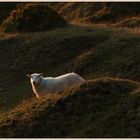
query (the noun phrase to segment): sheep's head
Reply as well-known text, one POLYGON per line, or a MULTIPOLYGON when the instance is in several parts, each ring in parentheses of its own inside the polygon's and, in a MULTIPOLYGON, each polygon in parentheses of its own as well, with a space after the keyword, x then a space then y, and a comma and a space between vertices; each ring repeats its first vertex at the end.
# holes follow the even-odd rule
POLYGON ((30 78, 31 83, 36 84, 40 84, 41 82, 43 73, 34 73, 32 74, 28 74, 27 77, 30 78))

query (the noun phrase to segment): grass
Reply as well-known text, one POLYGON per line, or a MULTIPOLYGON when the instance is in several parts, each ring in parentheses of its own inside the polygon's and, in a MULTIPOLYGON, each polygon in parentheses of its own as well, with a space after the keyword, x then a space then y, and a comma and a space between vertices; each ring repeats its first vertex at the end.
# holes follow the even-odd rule
MULTIPOLYGON (((121 19, 122 15, 128 17, 134 14, 139 15, 139 10, 138 3, 129 4, 129 3, 122 4, 118 3, 57 3, 49 4, 62 15, 66 16, 69 21, 78 22, 83 22, 83 24, 77 25, 68 25, 64 28, 54 29, 55 30, 44 31, 44 27, 37 32, 7 33, 0 33, 0 90, 0 117, 0 138, 7 138, 80 138, 112 138, 116 137, 121 138, 136 138, 140 137, 139 130, 140 132, 140 102, 140 62, 140 35, 137 30, 139 29, 139 17, 135 18, 126 18, 122 21, 118 22, 117 18, 121 19), (33 94, 29 80, 26 76, 26 74, 36 72, 43 72, 45 76, 56 76, 74 71, 83 77, 87 81, 83 85, 70 89, 68 89, 63 92, 55 94, 49 94, 45 96, 40 100, 36 99, 33 94), (117 23, 114 27, 106 23, 109 23, 115 22, 117 19, 117 23), (101 23, 97 25, 89 25, 94 22, 101 23), (90 24, 88 25, 84 25, 85 22, 90 24), (129 9, 123 7, 129 7, 129 9), (83 8, 85 12, 83 14, 83 8)), ((48 3, 40 4, 41 7, 46 7, 48 3)), ((3 16, 7 15, 9 11, 7 11, 1 15, 3 16)), ((33 27, 27 25, 26 28, 31 31, 28 27, 33 27)), ((34 13, 30 12, 32 18, 34 13)), ((22 4, 18 7, 25 7, 22 4)), ((22 15, 22 11, 18 11, 22 15)), ((44 21, 44 17, 40 19, 44 21)), ((52 22, 48 25, 52 26, 52 22)), ((11 18, 16 17, 11 15, 11 18)), ((7 18, 8 22, 11 20, 7 18)), ((23 22, 21 22, 22 26, 23 28, 23 22)), ((6 7, 9 8, 10 4, 6 7)))
POLYGON ((69 28, 55 30, 46 32, 29 33, 15 34, 2 34, 1 36, 0 44, 1 54, 0 58, 1 64, 0 76, 1 76, 0 88, 4 88, 3 97, 0 101, 6 100, 5 109, 9 105, 11 108, 11 104, 16 105, 18 101, 15 101, 15 98, 27 98, 32 95, 32 93, 29 81, 26 77, 26 74, 36 72, 43 72, 47 76, 56 76, 60 74, 65 73, 72 70, 66 69, 70 66, 69 64, 74 57, 79 54, 81 50, 81 47, 83 44, 82 51, 86 50, 94 45, 99 43, 109 37, 105 34, 109 32, 106 29, 102 35, 102 30, 97 30, 97 32, 94 28, 92 33, 86 29, 79 28, 75 27, 67 27, 69 28), (87 44, 83 45, 84 41, 88 41, 89 47, 87 44), (93 37, 95 41, 90 42, 93 37), (19 92, 15 92, 16 89, 19 92), (12 98, 6 98, 8 97, 14 97, 12 98), (88 36, 85 36, 85 32, 86 34, 88 36), (62 65, 59 64, 62 63, 62 65), (65 63, 64 61, 65 58, 65 63))
POLYGON ((10 34, 1 34, 0 45, 0 62, 1 66, 0 73, 0 88, 5 89, 0 92, 1 97, 0 98, 1 110, 0 119, 0 137, 81 137, 139 137, 139 92, 140 86, 139 82, 140 72, 139 74, 140 38, 139 34, 135 34, 127 31, 114 29, 106 27, 100 28, 102 27, 90 26, 92 27, 68 25, 68 27, 45 32, 10 34), (45 76, 57 76, 72 71, 76 72, 87 80, 85 84, 70 90, 68 90, 60 94, 54 94, 45 96, 42 100, 37 100, 33 95, 29 79, 26 78, 26 74, 36 72, 43 72, 45 76))
POLYGON ((0 46, 1 52, 0 60, 1 64, 0 75, 1 77, 0 88, 4 88, 5 90, 2 94, 1 102, 6 101, 5 107, 17 104, 18 101, 15 102, 16 97, 20 99, 26 97, 24 98, 32 97, 32 93, 31 88, 29 84, 29 80, 26 78, 26 74, 36 72, 43 72, 45 76, 57 76, 69 72, 74 71, 83 76, 85 79, 102 77, 106 76, 110 76, 130 79, 135 80, 139 80, 139 43, 139 35, 131 33, 127 36, 128 32, 114 29, 102 28, 94 26, 92 27, 87 27, 69 26, 67 28, 44 32, 29 33, 15 34, 1 34, 0 46), (14 96, 15 98, 7 98, 7 96, 10 97, 14 96), (19 92, 15 92, 15 88, 19 92), (25 95, 22 98, 21 95, 25 95))
POLYGON ((4 114, 1 116, 0 123, 0 136, 3 137, 50 137, 108 137, 106 136, 113 137, 128 137, 139 136, 139 125, 131 127, 131 132, 127 126, 127 125, 132 124, 133 126, 133 121, 124 121, 132 117, 137 117, 140 115, 135 112, 138 108, 137 104, 139 95, 129 94, 139 87, 139 83, 128 80, 109 78, 101 78, 89 81, 85 84, 73 89, 65 91, 61 94, 52 94, 45 97, 41 100, 34 99, 25 102, 18 106, 13 110, 4 114), (123 129, 127 129, 124 133, 120 133, 123 129), (123 118, 118 119, 119 115, 123 115, 123 118), (112 122, 115 122, 113 126, 112 127, 112 122), (133 114, 130 114, 132 110, 133 114), (119 131, 115 131, 119 128, 119 131), (125 128, 123 127, 125 123, 125 128), (12 129, 9 128, 12 127, 12 129))
POLYGON ((6 18, 7 19, 4 19, 1 25, 1 31, 6 32, 31 32, 44 31, 53 29, 63 27, 67 25, 66 21, 57 13, 52 9, 49 7, 45 5, 42 5, 38 3, 27 3, 29 4, 25 4, 18 6, 13 10, 12 10, 6 18))
POLYGON ((56 3, 50 4, 52 7, 54 9, 68 21, 72 21, 86 23, 94 23, 92 24, 99 23, 109 23, 118 22, 121 18, 125 19, 127 17, 139 16, 140 11, 139 8, 139 3, 135 2, 131 3, 127 2, 122 3, 118 2, 111 3, 105 2, 86 2, 82 3, 78 2, 70 2, 66 3, 56 3))
POLYGON ((134 28, 139 28, 140 26, 140 18, 138 17, 129 17, 131 18, 127 18, 123 20, 118 23, 117 23, 113 26, 117 27, 121 27, 134 28))

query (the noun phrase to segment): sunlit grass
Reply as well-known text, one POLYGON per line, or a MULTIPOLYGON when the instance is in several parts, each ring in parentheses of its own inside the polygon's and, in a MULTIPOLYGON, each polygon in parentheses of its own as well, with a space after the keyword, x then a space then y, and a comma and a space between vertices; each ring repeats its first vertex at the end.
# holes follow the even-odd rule
MULTIPOLYGON (((118 111, 125 111, 129 113, 131 108, 132 112, 139 107, 129 107, 129 102, 137 103, 136 97, 132 97, 131 93, 140 86, 140 83, 138 82, 123 79, 113 78, 100 78, 98 79, 90 80, 86 83, 82 85, 72 89, 67 90, 60 94, 51 94, 47 95, 40 100, 33 98, 29 100, 23 102, 12 110, 0 116, 0 137, 62 137, 107 137, 108 135, 111 137, 117 136, 118 137, 122 137, 134 136, 139 136, 132 133, 128 134, 129 130, 124 124, 125 123, 126 125, 130 123, 133 124, 132 120, 128 122, 123 119, 128 119, 133 116, 133 114, 128 116, 127 117, 127 113, 119 119, 116 116, 120 115, 118 111), (115 128, 111 131, 104 131, 107 124, 109 129, 115 128), (116 122, 112 127, 112 119, 116 122), (124 128, 125 127, 125 132, 121 133, 124 128), (15 126, 10 130, 10 126, 15 126), (115 130, 119 127, 119 132, 115 130), (103 123, 105 127, 101 125, 103 123), (66 130, 66 126, 69 126, 66 130), (133 98, 133 100, 130 99, 133 98)), ((131 132, 135 131, 135 127, 131 127, 131 132)), ((139 114, 135 114, 137 116, 139 114)))

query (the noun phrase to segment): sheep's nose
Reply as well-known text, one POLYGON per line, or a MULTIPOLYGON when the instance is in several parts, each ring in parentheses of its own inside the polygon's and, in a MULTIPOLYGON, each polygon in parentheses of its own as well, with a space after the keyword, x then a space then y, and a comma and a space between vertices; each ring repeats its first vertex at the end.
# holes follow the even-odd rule
POLYGON ((34 82, 33 80, 33 84, 36 84, 35 80, 34 82))

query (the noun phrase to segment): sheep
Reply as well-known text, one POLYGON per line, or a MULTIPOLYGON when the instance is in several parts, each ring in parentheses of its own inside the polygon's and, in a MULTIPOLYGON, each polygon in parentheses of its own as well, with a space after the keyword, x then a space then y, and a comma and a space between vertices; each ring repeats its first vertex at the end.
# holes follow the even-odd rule
POLYGON ((72 73, 68 73, 57 77, 48 77, 44 78, 42 73, 38 73, 28 74, 27 77, 31 79, 30 80, 33 91, 38 99, 40 99, 40 98, 48 93, 55 93, 63 91, 68 88, 72 88, 72 87, 80 85, 84 83, 85 81, 84 79, 77 74, 73 72, 70 72, 72 73))

